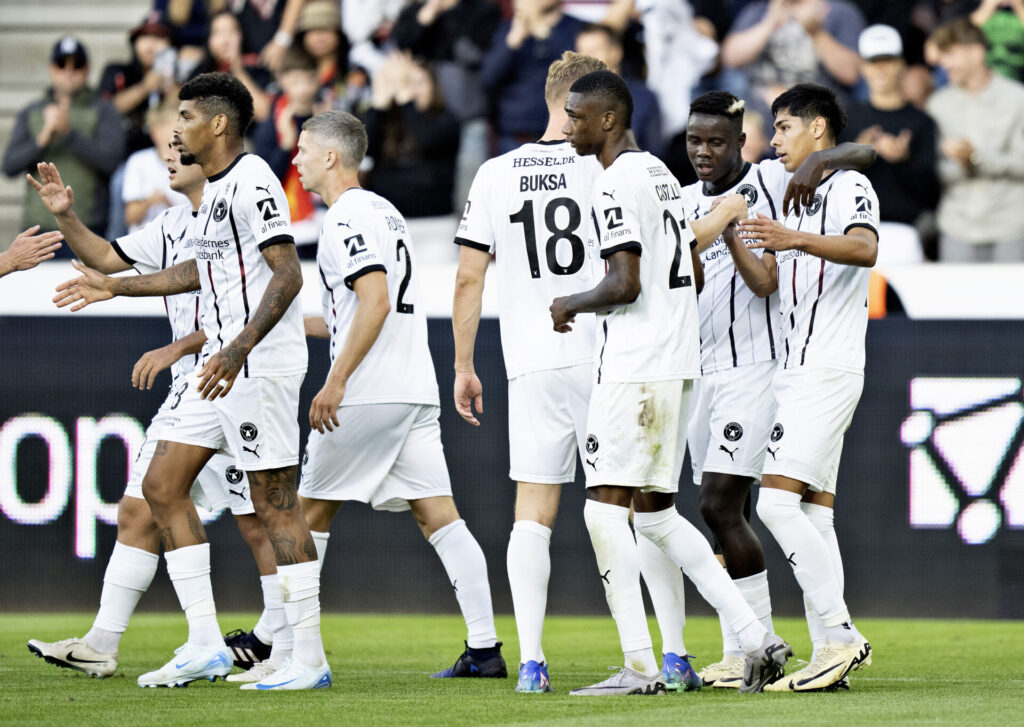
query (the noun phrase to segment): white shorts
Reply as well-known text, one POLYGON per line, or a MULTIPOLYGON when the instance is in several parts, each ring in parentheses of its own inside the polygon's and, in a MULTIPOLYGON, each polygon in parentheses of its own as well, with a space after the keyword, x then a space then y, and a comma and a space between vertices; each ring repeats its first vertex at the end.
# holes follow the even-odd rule
POLYGON ((233 456, 238 467, 246 472, 288 467, 298 463, 299 431, 297 416, 300 388, 305 374, 282 377, 237 378, 227 397, 208 400, 201 399, 196 388, 198 377, 194 371, 171 395, 171 405, 161 439, 217 450, 224 449, 233 456))
POLYGON ((641 383, 600 383, 594 385, 589 410, 584 460, 588 486, 613 485, 639 488, 646 492, 676 493, 685 453, 686 438, 694 380, 689 379, 641 383))
POLYGON ((688 427, 688 443, 695 484, 700 485, 705 471, 750 477, 759 482, 774 417, 773 378, 777 363, 772 360, 728 369, 705 375, 695 383, 695 401, 688 427))
POLYGON ((586 435, 587 410, 593 381, 593 368, 590 363, 560 369, 534 372, 521 375, 508 382, 508 396, 510 463, 509 477, 514 481, 557 485, 575 480, 577 454, 582 453, 586 435))
POLYGON ((431 405, 393 403, 340 406, 338 413, 339 426, 327 433, 311 432, 304 455, 298 492, 302 497, 324 500, 365 502, 375 509, 396 512, 408 510, 410 500, 453 495, 441 441, 439 421, 440 407, 431 405))
MULTIPOLYGON (((250 497, 248 481, 245 474, 235 466, 234 458, 220 451, 213 456, 201 472, 193 485, 190 493, 193 501, 197 506, 213 512, 229 507, 233 515, 253 514, 254 510, 250 497)), ((123 495, 143 500, 142 482, 151 461, 157 442, 161 439, 173 404, 177 398, 176 392, 180 385, 171 390, 147 429, 146 437, 131 467, 131 473, 123 495)))
POLYGON ((772 428, 763 473, 788 477, 807 484, 812 491, 834 494, 844 435, 850 424, 863 388, 863 375, 834 369, 799 367, 791 369, 778 369, 774 378, 773 387, 776 404, 775 422, 772 428))

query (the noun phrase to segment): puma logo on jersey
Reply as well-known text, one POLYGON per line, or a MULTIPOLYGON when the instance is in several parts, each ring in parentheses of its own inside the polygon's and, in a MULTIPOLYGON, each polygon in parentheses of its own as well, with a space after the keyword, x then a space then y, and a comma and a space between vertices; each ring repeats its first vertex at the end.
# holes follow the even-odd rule
POLYGON ((244 489, 237 491, 228 488, 228 492, 231 494, 241 498, 244 500, 247 499, 245 493, 244 489))
POLYGON ((337 226, 341 227, 345 227, 351 229, 350 221, 348 222, 339 222, 338 221, 337 226))
POLYGON ((596 470, 596 463, 599 458, 600 457, 596 457, 592 460, 588 459, 585 459, 586 464, 587 464, 596 470))
POLYGON ((243 451, 253 454, 256 458, 260 459, 260 455, 258 453, 258 448, 262 444, 256 444, 252 449, 243 445, 242 448, 243 451))
POLYGON ((255 188, 257 190, 263 190, 268 196, 272 194, 271 193, 269 189, 269 186, 262 186, 256 185, 255 188))
POLYGON ((775 448, 777 449, 773 450, 769 447, 767 447, 767 453, 771 455, 774 461, 775 459, 776 461, 776 455, 779 449, 780 448, 775 448))
POLYGON ((612 190, 612 192, 602 191, 602 195, 605 196, 609 196, 607 197, 611 198, 614 202, 615 200, 614 196, 615 190, 612 190))
POLYGON ((729 454, 731 461, 734 461, 734 455, 736 451, 740 448, 738 447, 731 451, 723 445, 720 445, 719 449, 729 454))

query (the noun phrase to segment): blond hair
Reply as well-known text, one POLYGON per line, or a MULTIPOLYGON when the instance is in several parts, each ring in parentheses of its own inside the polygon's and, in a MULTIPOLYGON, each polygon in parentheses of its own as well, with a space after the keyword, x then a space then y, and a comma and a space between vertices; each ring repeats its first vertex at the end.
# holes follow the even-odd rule
POLYGON ((592 57, 566 50, 561 57, 550 64, 545 85, 545 100, 548 105, 558 104, 562 99, 568 95, 569 89, 575 81, 589 73, 600 70, 608 70, 605 63, 592 57))

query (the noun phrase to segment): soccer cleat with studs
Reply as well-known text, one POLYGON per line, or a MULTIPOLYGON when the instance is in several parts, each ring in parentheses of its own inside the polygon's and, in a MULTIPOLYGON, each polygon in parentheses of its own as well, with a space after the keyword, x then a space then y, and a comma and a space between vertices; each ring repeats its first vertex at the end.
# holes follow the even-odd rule
POLYGON ((95 651, 81 639, 71 638, 53 642, 45 642, 34 639, 27 641, 27 647, 30 652, 49 663, 59 667, 77 670, 96 678, 103 678, 113 675, 116 670, 118 662, 118 653, 106 654, 95 651))
POLYGON ((494 647, 486 648, 472 648, 467 645, 463 653, 450 668, 431 674, 431 678, 507 678, 507 668, 500 650, 503 642, 497 642, 494 647))

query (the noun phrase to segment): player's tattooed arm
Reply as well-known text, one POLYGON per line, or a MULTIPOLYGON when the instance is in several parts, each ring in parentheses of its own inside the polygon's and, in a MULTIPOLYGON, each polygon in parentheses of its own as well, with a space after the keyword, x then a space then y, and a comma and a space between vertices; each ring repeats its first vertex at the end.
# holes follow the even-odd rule
POLYGON ((136 362, 132 372, 132 386, 141 389, 151 389, 157 375, 161 371, 169 367, 186 355, 197 354, 201 351, 206 339, 205 331, 200 330, 160 348, 147 352, 136 362))
POLYGON ((199 373, 198 389, 202 398, 209 399, 227 395, 251 351, 281 319, 302 287, 301 267, 294 244, 273 244, 261 252, 271 271, 272 275, 258 306, 247 324, 233 341, 218 353, 210 357, 199 373))
POLYGON ((57 295, 51 300, 59 307, 71 306, 71 311, 76 312, 90 304, 118 296, 141 297, 170 295, 199 289, 200 283, 198 269, 194 260, 189 260, 157 273, 146 275, 109 277, 74 260, 71 265, 83 275, 56 286, 57 295))
POLYGON ((864 171, 872 165, 877 157, 877 153, 871 145, 844 142, 828 149, 812 152, 796 171, 787 186, 783 201, 783 214, 788 215, 791 208, 794 214, 800 214, 801 207, 811 206, 818 185, 827 170, 847 170, 864 171))
POLYGON ((556 298, 550 307, 554 330, 561 333, 572 331, 571 325, 577 314, 587 312, 604 313, 632 303, 637 299, 641 291, 639 274, 640 256, 636 251, 622 250, 612 254, 607 258, 608 272, 599 284, 592 289, 578 294, 556 298))

